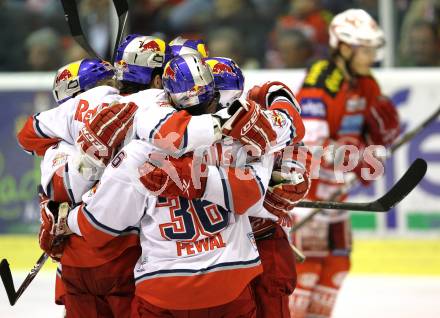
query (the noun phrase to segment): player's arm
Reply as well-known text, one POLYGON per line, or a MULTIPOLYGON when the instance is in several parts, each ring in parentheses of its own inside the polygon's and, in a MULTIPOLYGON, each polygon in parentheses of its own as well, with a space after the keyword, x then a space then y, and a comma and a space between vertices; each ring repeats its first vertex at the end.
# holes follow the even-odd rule
POLYGON ((62 202, 68 202, 72 205, 78 204, 81 200, 82 195, 86 192, 93 186, 94 182, 85 179, 74 167, 75 166, 74 159, 78 156, 79 152, 76 147, 65 142, 62 141, 46 150, 41 165, 41 184, 45 193, 51 201, 62 202))
POLYGON ((68 218, 68 226, 72 232, 83 237, 92 246, 98 248, 105 245, 118 236, 130 234, 135 234, 139 233, 138 224, 149 204, 147 198, 147 192, 139 182, 137 169, 133 168, 139 166, 145 159, 144 153, 149 152, 148 149, 140 145, 139 141, 132 141, 117 154, 105 171, 98 186, 87 193, 83 197, 84 203, 70 211, 68 218))
POLYGON ((136 114, 134 122, 135 132, 135 138, 143 139, 148 141, 168 154, 177 157, 201 147, 206 147, 211 145, 221 138, 220 128, 215 129, 220 124, 210 114, 195 116, 190 115, 187 111, 183 110, 178 111, 171 107, 149 107, 141 110, 136 114))
POLYGON ((230 211, 241 214, 246 212, 257 205, 261 206, 269 180, 273 159, 271 155, 266 155, 251 163, 240 167, 232 166, 225 167, 207 166, 201 159, 189 154, 178 159, 172 158, 165 158, 161 161, 149 159, 141 168, 141 181, 146 188, 155 195, 167 197, 172 196, 180 196, 190 199, 202 199, 219 205, 230 211))
POLYGON ((74 142, 68 128, 71 117, 75 107, 75 99, 71 99, 52 109, 38 113, 29 117, 24 126, 17 134, 17 139, 19 144, 25 151, 39 156, 43 156, 46 150, 51 146, 58 143, 59 140, 64 140, 69 143, 73 144, 74 142))
POLYGON ((281 82, 275 81, 271 82, 267 82, 261 86, 254 86, 248 93, 248 98, 258 103, 265 109, 264 112, 276 134, 276 139, 271 145, 267 152, 272 153, 280 150, 287 145, 295 144, 299 142, 303 139, 305 132, 303 121, 301 117, 301 109, 293 93, 288 86, 281 82))

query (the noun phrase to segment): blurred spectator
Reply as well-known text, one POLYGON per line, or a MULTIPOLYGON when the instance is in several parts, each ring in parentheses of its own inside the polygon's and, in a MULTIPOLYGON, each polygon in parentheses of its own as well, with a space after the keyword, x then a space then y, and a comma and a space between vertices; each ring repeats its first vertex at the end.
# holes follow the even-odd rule
POLYGON ((84 0, 80 2, 79 7, 80 16, 86 17, 83 29, 86 34, 86 36, 92 47, 97 53, 101 57, 109 59, 111 50, 113 50, 113 46, 110 37, 110 19, 109 15, 111 2, 107 0, 84 0))
POLYGON ((414 22, 404 40, 401 47, 401 65, 404 66, 422 67, 431 66, 440 66, 440 41, 436 25, 430 22, 422 20, 414 22))
POLYGON ((306 35, 314 42, 323 47, 327 47, 328 43, 328 26, 331 19, 332 18, 331 13, 321 8, 321 0, 291 0, 290 10, 290 14, 279 18, 278 23, 278 28, 301 28, 306 35))
POLYGON ((50 28, 44 28, 33 32, 26 38, 25 45, 27 52, 27 62, 31 71, 49 71, 57 69, 62 63, 62 53, 60 39, 59 35, 55 31, 50 28))
POLYGON ((275 43, 275 49, 268 51, 267 58, 266 67, 271 68, 305 68, 310 60, 314 55, 313 45, 310 39, 305 35, 301 29, 289 29, 285 30, 281 30, 276 34, 275 43))
POLYGON ((221 28, 215 31, 214 31, 209 34, 207 44, 209 51, 210 56, 219 57, 228 57, 234 60, 240 67, 244 67, 245 62, 243 48, 241 44, 242 40, 242 36, 235 30, 231 28, 221 28))

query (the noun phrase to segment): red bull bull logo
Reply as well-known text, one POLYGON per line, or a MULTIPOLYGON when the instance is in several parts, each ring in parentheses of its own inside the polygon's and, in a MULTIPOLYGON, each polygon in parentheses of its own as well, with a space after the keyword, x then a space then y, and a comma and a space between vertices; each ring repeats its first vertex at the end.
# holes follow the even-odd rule
POLYGON ((160 48, 159 44, 155 41, 150 41, 146 42, 142 41, 140 44, 140 51, 143 52, 147 51, 156 52, 160 52, 160 48))
POLYGON ((59 82, 67 80, 73 77, 73 76, 69 69, 65 69, 59 73, 56 78, 56 84, 59 84, 59 82))
POLYGON ((227 73, 232 75, 236 75, 235 74, 230 66, 221 62, 217 62, 212 68, 212 73, 215 74, 227 73))
POLYGON ((176 81, 176 77, 175 74, 176 76, 174 69, 169 65, 168 64, 165 68, 164 72, 164 76, 165 78, 169 78, 174 81, 176 81))

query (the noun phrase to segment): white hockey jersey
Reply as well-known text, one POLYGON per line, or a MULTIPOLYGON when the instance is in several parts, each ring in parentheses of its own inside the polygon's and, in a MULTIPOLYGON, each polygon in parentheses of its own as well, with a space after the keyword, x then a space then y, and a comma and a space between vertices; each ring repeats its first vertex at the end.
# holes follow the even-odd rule
MULTIPOLYGON (((255 212, 256 216, 260 216, 264 194, 270 177, 273 158, 269 155, 263 156, 260 161, 247 165, 247 172, 253 176, 252 181, 243 183, 241 191, 237 191, 239 174, 222 167, 209 166, 208 179, 204 197, 199 200, 188 200, 180 197, 158 198, 150 195, 140 182, 138 169, 146 160, 148 155, 153 149, 150 144, 140 140, 133 140, 119 152, 105 171, 96 192, 90 191, 83 196, 84 204, 71 211, 68 221, 69 226, 76 234, 81 235, 95 249, 103 249, 116 238, 136 232, 140 224, 140 234, 142 254, 134 271, 136 282, 136 294, 156 306, 173 309, 191 309, 217 306, 231 301, 236 298, 250 281, 262 271, 258 253, 248 217, 249 213, 255 212), (231 206, 239 202, 238 197, 250 205, 241 214, 229 212, 243 207, 231 206), (249 201, 249 197, 256 197, 255 203, 249 201), (235 201, 230 196, 238 196, 235 201)), ((226 147, 222 151, 224 159, 227 151, 226 147)))
POLYGON ((20 146, 26 151, 32 154, 43 156, 47 148, 61 140, 74 145, 77 137, 85 122, 94 116, 99 106, 117 101, 120 97, 118 89, 108 86, 99 86, 82 93, 58 106, 49 110, 34 115, 29 118, 22 130, 18 133, 17 138, 20 146))

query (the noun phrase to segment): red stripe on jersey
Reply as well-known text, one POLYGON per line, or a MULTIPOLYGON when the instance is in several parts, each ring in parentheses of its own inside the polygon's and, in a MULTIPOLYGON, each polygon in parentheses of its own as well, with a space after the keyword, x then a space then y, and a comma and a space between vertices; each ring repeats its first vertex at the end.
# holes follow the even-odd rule
POLYGON ((154 134, 153 141, 159 148, 163 149, 167 149, 173 151, 181 149, 183 143, 185 133, 188 125, 192 117, 188 112, 184 111, 179 111, 172 114, 161 126, 158 131, 154 134))
POLYGON ((34 120, 31 115, 26 122, 23 128, 18 132, 17 137, 19 145, 26 151, 35 153, 39 156, 43 156, 47 149, 58 142, 60 140, 56 138, 45 138, 41 137, 35 132, 34 127, 34 120))
POLYGON ((255 176, 250 168, 229 168, 228 170, 227 177, 233 202, 234 211, 232 212, 239 214, 243 214, 251 207, 261 199, 261 192, 260 185, 255 176))
POLYGON ((280 110, 286 112, 290 115, 292 122, 292 123, 295 128, 295 135, 292 141, 292 143, 297 143, 301 141, 304 137, 305 133, 305 127, 302 119, 300 115, 292 105, 291 103, 284 101, 276 101, 276 102, 272 104, 269 108, 271 110, 280 110))
POLYGON ((64 173, 65 165, 63 165, 63 166, 57 169, 53 176, 51 181, 52 185, 53 196, 53 200, 57 202, 67 202, 71 203, 71 199, 68 195, 67 190, 65 187, 64 178, 64 173))
POLYGON ((242 268, 226 270, 191 276, 185 276, 163 277, 148 279, 137 284, 135 294, 139 297, 154 305, 162 308, 180 310, 187 310, 218 306, 232 301, 238 297, 251 280, 262 272, 262 265, 258 265, 248 268, 242 268))

